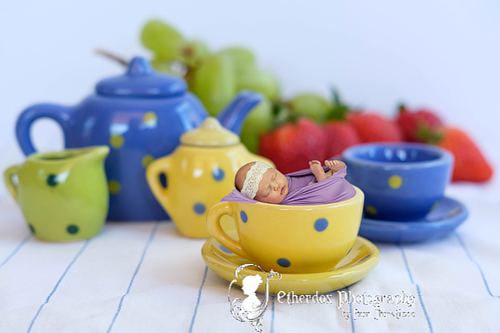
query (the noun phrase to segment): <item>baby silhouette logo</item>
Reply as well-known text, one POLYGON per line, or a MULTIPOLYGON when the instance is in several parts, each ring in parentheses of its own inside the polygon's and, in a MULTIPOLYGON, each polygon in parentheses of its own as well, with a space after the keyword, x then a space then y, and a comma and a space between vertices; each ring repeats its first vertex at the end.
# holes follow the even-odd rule
POLYGON ((246 264, 238 267, 235 271, 235 279, 232 280, 229 286, 228 293, 228 300, 230 303, 230 313, 235 319, 241 322, 250 322, 257 332, 262 332, 263 327, 262 320, 268 304, 269 296, 269 280, 277 278, 277 279, 281 279, 281 274, 273 271, 267 272, 257 265, 253 264, 246 264), (247 275, 242 280, 242 288, 243 294, 247 296, 244 300, 237 298, 231 300, 231 289, 234 283, 241 279, 240 272, 249 267, 255 267, 265 274, 247 275), (265 296, 263 300, 259 299, 256 294, 258 287, 265 282, 265 296), (262 278, 262 275, 266 278, 264 282, 262 278))

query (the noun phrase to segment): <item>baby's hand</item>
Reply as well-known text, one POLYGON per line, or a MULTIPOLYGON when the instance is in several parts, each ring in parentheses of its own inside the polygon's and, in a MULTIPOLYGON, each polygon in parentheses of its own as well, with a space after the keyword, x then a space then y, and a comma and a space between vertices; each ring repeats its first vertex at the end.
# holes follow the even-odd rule
POLYGON ((326 159, 325 164, 329 169, 335 173, 336 172, 342 169, 345 165, 346 164, 342 161, 338 160, 327 160, 326 159))

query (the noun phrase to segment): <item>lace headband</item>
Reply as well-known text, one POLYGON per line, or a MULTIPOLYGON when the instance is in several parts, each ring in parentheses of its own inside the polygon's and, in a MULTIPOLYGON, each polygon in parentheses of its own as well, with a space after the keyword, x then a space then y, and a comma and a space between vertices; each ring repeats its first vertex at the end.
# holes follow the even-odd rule
POLYGON ((241 192, 242 194, 251 199, 254 199, 258 190, 259 185, 264 175, 271 167, 265 163, 257 160, 247 173, 241 192))

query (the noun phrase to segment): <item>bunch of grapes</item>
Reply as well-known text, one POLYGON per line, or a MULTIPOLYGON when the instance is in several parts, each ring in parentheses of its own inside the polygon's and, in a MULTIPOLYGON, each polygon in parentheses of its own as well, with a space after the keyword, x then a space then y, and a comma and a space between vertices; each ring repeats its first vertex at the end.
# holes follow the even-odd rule
POLYGON ((269 158, 283 171, 286 167, 292 171, 306 168, 310 159, 324 159, 340 155, 343 150, 353 145, 365 142, 394 141, 408 141, 427 142, 440 145, 450 150, 455 156, 454 180, 485 181, 492 177, 492 169, 474 142, 461 130, 446 128, 436 114, 428 110, 416 110, 408 113, 403 107, 395 119, 386 118, 376 113, 346 106, 334 89, 330 101, 315 93, 299 93, 287 99, 281 98, 279 85, 273 76, 257 67, 254 54, 245 47, 231 47, 212 53, 203 41, 196 40, 188 40, 173 27, 159 20, 152 20, 143 27, 141 35, 142 44, 153 52, 152 66, 158 71, 183 77, 188 84, 189 89, 202 101, 210 115, 215 116, 242 90, 251 90, 262 93, 264 100, 249 114, 242 128, 241 141, 251 151, 269 158), (472 169, 470 160, 479 161, 472 169))
POLYGON ((272 75, 265 71, 258 68, 254 54, 248 49, 241 47, 233 47, 224 49, 217 52, 211 52, 203 41, 196 40, 188 40, 173 27, 159 20, 151 20, 143 28, 141 34, 141 40, 145 47, 153 52, 152 66, 158 71, 183 77, 187 81, 189 89, 202 101, 210 115, 215 116, 242 90, 252 90, 261 93, 264 97, 263 101, 250 113, 243 126, 240 138, 250 151, 257 152, 260 136, 272 128, 275 116, 274 105, 279 102, 280 91, 278 83, 272 75))

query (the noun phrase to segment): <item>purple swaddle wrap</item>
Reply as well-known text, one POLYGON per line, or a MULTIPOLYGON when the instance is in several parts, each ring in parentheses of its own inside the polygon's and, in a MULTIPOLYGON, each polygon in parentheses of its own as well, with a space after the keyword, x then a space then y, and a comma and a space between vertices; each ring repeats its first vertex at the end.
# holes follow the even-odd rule
MULTIPOLYGON (((316 179, 309 168, 285 175, 287 179, 289 190, 288 194, 280 204, 283 205, 313 205, 334 203, 352 198, 356 192, 354 188, 345 178, 347 174, 345 165, 343 168, 324 181, 316 182, 316 179)), ((223 201, 247 203, 257 203, 258 201, 248 198, 234 188, 231 193, 220 200, 223 201)), ((329 170, 325 165, 324 170, 329 170)))

